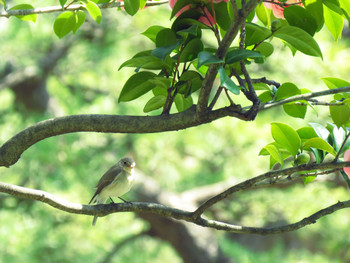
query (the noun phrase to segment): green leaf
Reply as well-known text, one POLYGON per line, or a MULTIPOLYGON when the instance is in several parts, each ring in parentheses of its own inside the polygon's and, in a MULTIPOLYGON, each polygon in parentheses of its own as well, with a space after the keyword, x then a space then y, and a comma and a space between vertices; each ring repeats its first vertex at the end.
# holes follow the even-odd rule
POLYGON ((254 83, 253 86, 256 91, 259 90, 271 91, 270 90, 270 89, 268 85, 264 83, 254 83))
POLYGON ((271 91, 266 91, 262 93, 258 96, 258 97, 261 102, 264 103, 268 102, 273 100, 272 96, 271 91))
POLYGON ((309 123, 309 125, 313 128, 317 135, 319 137, 325 140, 327 140, 327 139, 330 134, 330 133, 325 127, 320 124, 316 123, 309 123))
POLYGON ((160 87, 164 90, 167 91, 167 90, 171 85, 171 80, 173 79, 161 77, 155 77, 149 80, 147 81, 151 83, 156 87, 160 87))
POLYGON ((160 95, 167 96, 168 93, 167 90, 161 87, 158 86, 154 88, 153 87, 152 92, 155 96, 160 95))
POLYGON ((318 176, 305 176, 307 177, 302 177, 302 179, 305 185, 306 185, 311 182, 315 180, 317 177, 318 176))
POLYGON ((198 54, 198 63, 197 68, 199 68, 203 65, 207 65, 214 64, 222 63, 224 62, 223 60, 218 58, 214 55, 212 53, 205 51, 203 51, 198 54))
POLYGON ((316 138, 312 138, 306 141, 305 142, 302 147, 302 149, 309 150, 311 149, 309 148, 314 148, 325 151, 335 156, 336 154, 336 153, 332 146, 327 142, 321 138, 317 137, 316 138))
POLYGON ((231 23, 231 19, 230 16, 228 12, 227 3, 223 1, 216 4, 214 4, 214 8, 216 17, 216 21, 220 28, 226 31, 229 27, 231 23))
POLYGON ((265 7, 265 5, 261 2, 256 8, 256 14, 260 21, 266 26, 270 26, 271 24, 272 10, 265 7))
POLYGON ((153 88, 154 88, 154 84, 148 81, 156 76, 157 75, 151 72, 143 71, 144 72, 139 72, 131 76, 126 82, 123 87, 118 100, 118 103, 122 101, 130 101, 135 99, 145 94, 153 88))
POLYGON ((180 60, 178 61, 183 62, 191 61, 196 58, 197 58, 198 54, 198 53, 202 51, 204 47, 202 42, 199 38, 195 38, 188 42, 188 43, 183 50, 180 56, 180 60))
MULTIPOLYGON (((292 103, 288 103, 283 105, 283 108, 286 113, 290 116, 292 117, 304 119, 307 111, 307 107, 306 105, 293 102, 292 103)), ((298 101, 301 102, 303 101, 298 101)))
POLYGON ((80 10, 78 10, 75 14, 76 23, 75 26, 72 31, 73 31, 73 34, 77 33, 76 32, 85 21, 86 17, 86 15, 84 11, 80 10))
POLYGON ((172 19, 181 9, 187 5, 189 5, 188 0, 178 0, 173 7, 173 8, 170 19, 172 19))
POLYGON ((315 131, 312 127, 302 127, 297 130, 297 132, 300 138, 303 140, 311 139, 312 138, 317 137, 317 135, 315 131))
POLYGON ((304 3, 303 1, 306 10, 312 15, 315 20, 317 24, 317 31, 321 30, 321 29, 323 26, 324 22, 323 11, 323 7, 322 0, 304 0, 304 3))
POLYGON ((350 82, 337 78, 331 77, 327 77, 325 78, 321 78, 323 81, 327 86, 330 89, 338 88, 343 87, 350 86, 350 82))
POLYGON ((183 85, 179 86, 178 92, 185 95, 185 97, 189 96, 192 93, 200 89, 202 85, 203 78, 197 71, 193 71, 189 70, 189 71, 184 72, 181 76, 179 83, 181 82, 184 83, 183 85))
POLYGON ((141 34, 147 37, 152 41, 155 43, 156 43, 156 37, 159 32, 164 29, 165 29, 165 27, 157 25, 153 26, 152 26, 147 29, 147 30, 142 33, 141 34))
POLYGON ((67 1, 68 0, 59 0, 61 7, 63 8, 67 1))
POLYGON ((339 0, 340 6, 348 20, 349 22, 350 20, 350 1, 346 0, 339 0))
POLYGON ((164 62, 160 59, 152 55, 152 50, 148 50, 137 53, 133 58, 132 58, 126 61, 120 66, 118 70, 122 69, 124 67, 132 67, 148 69, 156 70, 159 69, 161 70, 164 69, 170 72, 172 67, 171 64, 168 64, 166 59, 164 62))
POLYGON ((263 150, 267 151, 275 161, 281 164, 282 167, 284 162, 283 159, 283 157, 281 153, 277 147, 273 144, 268 144, 260 151, 259 155, 264 155, 262 154, 263 150))
POLYGON ((199 37, 200 39, 201 35, 201 30, 198 25, 194 24, 189 27, 185 29, 177 31, 177 35, 178 34, 184 37, 185 38, 189 35, 196 36, 194 37, 199 37))
POLYGON ((173 45, 179 41, 176 39, 176 35, 175 32, 168 28, 166 28, 164 29, 159 31, 156 37, 156 47, 164 47, 173 45))
POLYGON ((303 30, 297 27, 289 26, 284 26, 279 29, 273 33, 273 37, 274 36, 281 39, 285 41, 298 50, 305 54, 312 56, 320 57, 323 59, 322 53, 317 43, 313 38, 313 37, 303 30))
POLYGON ((228 52, 225 57, 225 63, 228 64, 232 64, 240 61, 245 59, 252 58, 263 58, 264 56, 257 52, 251 50, 243 49, 235 49, 228 52))
POLYGON ((252 23, 246 23, 246 37, 245 42, 246 46, 248 46, 256 44, 261 42, 268 38, 272 35, 272 32, 268 29, 264 27, 262 27, 252 23))
MULTIPOLYGON (((29 15, 17 15, 16 18, 17 18, 24 21, 31 21, 35 23, 37 18, 37 14, 31 14, 29 15)), ((34 7, 32 5, 28 4, 18 4, 20 5, 13 6, 13 7, 9 9, 9 11, 16 10, 21 10, 34 9, 34 7)), ((6 6, 5 4, 4 6, 6 6)))
POLYGON ((273 53, 274 49, 273 45, 270 43, 266 42, 262 42, 257 48, 254 49, 259 52, 262 55, 266 57, 268 57, 273 53))
POLYGON ((318 27, 317 23, 313 16, 304 8, 300 6, 295 5, 287 8, 285 8, 283 13, 285 18, 288 22, 290 26, 294 26, 302 29, 307 32, 312 36, 314 35, 318 27))
POLYGON ((297 132, 292 128, 288 125, 281 123, 274 122, 272 123, 271 124, 271 133, 275 141, 289 151, 289 152, 294 158, 297 154, 301 144, 301 140, 297 132))
POLYGON ((156 95, 158 96, 153 97, 148 101, 144 107, 143 111, 146 113, 160 108, 163 107, 166 101, 166 96, 160 95, 156 95))
POLYGON ((219 76, 220 80, 220 86, 224 87, 231 92, 236 95, 239 95, 240 93, 240 87, 235 84, 232 80, 226 73, 225 69, 221 66, 218 69, 219 76))
POLYGON ((140 7, 140 0, 124 0, 124 6, 125 10, 128 14, 132 16, 136 14, 138 11, 140 7))
MULTIPOLYGON (((350 106, 348 105, 331 105, 330 107, 329 105, 330 114, 333 121, 337 126, 338 127, 340 127, 347 123, 350 119, 350 106)), ((331 101, 334 102, 336 101, 331 101)))
POLYGON ((68 11, 60 14, 56 19, 54 23, 54 31, 56 35, 60 38, 64 37, 66 35, 74 29, 76 25, 76 20, 74 12, 70 11, 68 11))
POLYGON ((287 83, 284 83, 277 89, 274 100, 277 101, 287 98, 292 96, 301 94, 301 92, 299 88, 294 84, 289 82, 285 82, 287 83))
POLYGON ((328 1, 324 1, 323 9, 324 13, 324 18, 325 24, 335 40, 336 42, 339 38, 340 39, 343 27, 343 20, 342 16, 343 12, 339 6, 339 4, 336 0, 334 1, 326 0, 328 1))
POLYGON ((95 21, 99 24, 101 22, 102 16, 100 9, 95 3, 89 0, 86 1, 85 6, 88 12, 93 19, 95 21))
POLYGON ((162 60, 163 61, 165 60, 167 56, 171 54, 174 50, 175 49, 182 43, 179 42, 175 42, 177 43, 167 46, 162 46, 157 48, 153 50, 151 54, 156 57, 162 60))
POLYGON ((187 97, 181 94, 176 94, 175 99, 174 98, 175 105, 179 113, 180 112, 184 111, 193 105, 193 101, 191 96, 187 97))
POLYGON ((147 0, 140 0, 140 5, 139 10, 141 10, 145 8, 147 3, 147 0))
POLYGON ((345 132, 343 128, 334 127, 333 129, 333 133, 332 134, 334 147, 337 152, 340 150, 341 146, 342 145, 345 138, 345 132))

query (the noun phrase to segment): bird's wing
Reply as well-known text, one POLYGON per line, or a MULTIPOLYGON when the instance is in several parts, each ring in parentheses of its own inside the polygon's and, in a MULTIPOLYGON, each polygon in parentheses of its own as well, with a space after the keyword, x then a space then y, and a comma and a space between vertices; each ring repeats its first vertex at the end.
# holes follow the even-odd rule
POLYGON ((98 183, 96 187, 97 189, 94 195, 90 201, 89 204, 93 201, 96 196, 97 195, 108 185, 112 183, 116 177, 118 175, 122 172, 122 168, 117 165, 114 165, 102 176, 98 183))

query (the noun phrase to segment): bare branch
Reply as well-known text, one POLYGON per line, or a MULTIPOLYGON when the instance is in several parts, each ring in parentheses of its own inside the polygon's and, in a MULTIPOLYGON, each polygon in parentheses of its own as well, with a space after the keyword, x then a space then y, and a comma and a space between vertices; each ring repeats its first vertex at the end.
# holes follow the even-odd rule
POLYGON ((197 118, 195 104, 192 107, 180 113, 156 116, 131 116, 109 115, 96 114, 84 115, 75 115, 46 120, 40 122, 25 129, 14 136, 0 147, 0 166, 8 167, 16 163, 24 151, 37 142, 50 137, 75 132, 92 132, 115 133, 149 133, 171 131, 183 129, 200 125, 226 116, 230 116, 238 118, 242 120, 248 120, 241 108, 237 106, 231 106, 218 109, 207 113, 206 118, 201 120, 197 118))
POLYGON ((194 212, 194 216, 199 218, 207 209, 222 200, 226 198, 234 193, 252 188, 259 182, 263 181, 263 180, 275 178, 281 176, 288 176, 296 172, 304 171, 317 170, 322 170, 340 168, 350 166, 350 162, 341 162, 337 163, 327 163, 317 164, 315 163, 304 165, 274 171, 270 171, 261 175, 254 177, 243 182, 235 185, 231 187, 217 195, 209 199, 204 203, 194 212))
MULTIPOLYGON (((31 199, 40 201, 60 210, 75 214, 79 214, 103 216, 118 212, 133 212, 150 213, 169 218, 184 220, 198 225, 225 231, 239 233, 261 234, 261 235, 282 233, 299 229, 307 225, 315 223, 318 219, 341 209, 350 207, 350 200, 339 202, 321 210, 295 223, 271 228, 248 227, 230 224, 214 220, 208 220, 197 214, 198 208, 195 213, 187 211, 173 208, 164 205, 153 203, 143 203, 139 202, 129 203, 123 203, 100 205, 85 205, 69 202, 44 191, 27 188, 0 182, 0 191, 17 197, 31 199)), ((267 178, 271 178, 279 173, 289 174, 297 170, 309 170, 317 168, 322 169, 329 169, 350 166, 350 162, 343 162, 341 163, 332 163, 307 165, 271 172, 255 177, 255 181, 267 178)), ((253 185, 250 179, 227 190, 224 193, 237 187, 243 189, 241 184, 246 184, 253 185)))
MULTIPOLYGON (((38 8, 30 9, 11 10, 5 11, 0 12, 0 17, 4 17, 8 18, 12 16, 18 16, 37 14, 43 14, 56 12, 71 11, 81 10, 85 10, 85 9, 84 5, 80 4, 71 4, 65 8, 63 10, 61 6, 54 6, 38 8)), ((98 4, 99 8, 102 9, 113 8, 124 7, 124 2, 116 2, 112 3, 98 4)), ((168 0, 164 0, 160 1, 148 1, 146 2, 146 6, 153 6, 160 5, 168 3, 168 0)))
POLYGON ((337 203, 320 210, 317 212, 295 223, 277 227, 266 228, 250 227, 229 224, 213 220, 207 220, 201 219, 201 225, 203 226, 210 227, 218 230, 222 230, 230 232, 249 234, 258 234, 263 235, 274 234, 278 234, 297 230, 311 224, 315 224, 317 220, 325 216, 333 213, 339 210, 350 207, 350 200, 342 202, 338 201, 337 203))

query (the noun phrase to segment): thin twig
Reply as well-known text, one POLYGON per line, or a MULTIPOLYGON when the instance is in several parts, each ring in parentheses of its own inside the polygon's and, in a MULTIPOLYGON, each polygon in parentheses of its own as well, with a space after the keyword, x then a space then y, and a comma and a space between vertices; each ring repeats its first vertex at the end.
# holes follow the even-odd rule
POLYGON ((197 209, 194 213, 195 217, 200 217, 207 209, 220 201, 226 198, 234 193, 248 189, 253 187, 255 184, 264 180, 278 177, 282 175, 284 176, 288 176, 296 172, 315 170, 319 170, 341 168, 346 167, 345 163, 350 164, 350 162, 342 162, 340 163, 328 163, 316 164, 316 163, 304 165, 288 168, 282 170, 270 171, 261 175, 254 177, 236 185, 231 187, 219 194, 209 199, 200 206, 197 209))
MULTIPOLYGON (((347 141, 350 136, 350 132, 349 131, 344 140, 345 141, 343 141, 341 146, 336 156, 333 161, 333 162, 337 162, 337 160, 338 160, 341 153, 347 141)), ((345 131, 347 131, 346 128, 345 131)))
POLYGON ((302 100, 307 100, 312 98, 317 97, 325 96, 339 93, 344 92, 350 91, 350 86, 346 86, 344 87, 338 88, 325 90, 323 91, 308 93, 303 94, 290 97, 279 101, 269 102, 261 105, 259 109, 259 111, 263 111, 274 107, 280 106, 287 103, 302 100))
MULTIPOLYGON (((0 17, 6 17, 8 18, 12 16, 20 16, 36 14, 43 14, 57 12, 62 12, 62 6, 48 6, 50 7, 45 7, 30 9, 9 10, 0 12, 0 17)), ((113 8, 124 7, 124 2, 116 2, 111 4, 109 3, 102 4, 98 4, 99 9, 113 8)), ((146 2, 146 6, 156 6, 169 3, 168 2, 168 0, 163 0, 159 1, 148 1, 146 2)), ((65 10, 72 11, 81 10, 85 9, 83 4, 75 4, 67 7, 65 10)))
POLYGON ((208 108, 209 111, 211 111, 216 103, 223 89, 223 87, 222 86, 218 87, 218 88, 213 99, 210 104, 208 108))

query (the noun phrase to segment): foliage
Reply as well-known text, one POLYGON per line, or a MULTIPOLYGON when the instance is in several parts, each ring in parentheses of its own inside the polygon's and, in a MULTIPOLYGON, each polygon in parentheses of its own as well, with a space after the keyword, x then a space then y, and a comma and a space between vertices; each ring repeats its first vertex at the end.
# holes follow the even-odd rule
MULTIPOLYGON (((136 54, 120 65, 119 69, 130 68, 135 69, 125 82, 118 99, 121 108, 126 101, 132 107, 134 99, 141 104, 145 113, 159 114, 159 108, 164 116, 175 111, 182 112, 196 104, 199 94, 203 90, 208 69, 214 65, 217 69, 218 86, 224 90, 226 97, 216 93, 227 100, 223 103, 250 105, 250 100, 247 94, 250 90, 248 69, 268 67, 270 57, 278 52, 275 41, 279 41, 294 55, 298 53, 319 59, 319 64, 323 58, 322 47, 316 38, 325 25, 336 42, 340 39, 344 19, 349 19, 350 9, 349 2, 345 0, 303 1, 298 5, 280 2, 269 3, 282 9, 283 17, 277 18, 269 8, 260 2, 246 18, 240 29, 241 34, 223 55, 218 53, 218 47, 223 46, 223 41, 231 26, 231 21, 235 21, 246 1, 193 1, 189 7, 188 2, 179 0, 173 6, 171 26, 151 25, 142 34, 149 42, 145 50, 138 50, 136 54), (206 38, 210 33, 216 40, 216 45, 208 44, 206 38), (237 6, 231 5, 237 2, 237 6)), ((350 98, 349 91, 335 93, 327 105, 331 122, 325 125, 312 122, 295 129, 294 124, 271 120, 270 131, 273 142, 261 147, 260 155, 270 157, 270 168, 292 165, 296 166, 305 164, 313 157, 316 163, 322 163, 328 158, 337 161, 350 145, 348 138, 350 122, 350 98), (288 164, 288 159, 294 160, 288 164)), ((304 120, 309 109, 314 109, 314 102, 302 96, 312 91, 289 81, 282 83, 265 81, 254 78, 253 88, 263 106, 281 102, 284 111, 288 116, 304 120), (283 103, 296 95, 299 100, 283 103)), ((213 153, 204 155, 195 167, 180 167, 185 175, 182 182, 174 168, 161 172, 172 174, 171 178, 163 183, 168 187, 185 189, 222 179, 224 175, 217 172, 222 161, 218 155, 238 155, 245 150, 224 152, 219 148, 225 144, 225 140, 216 134, 205 140, 209 143, 213 137, 219 145, 205 145, 206 149, 213 153), (211 173, 203 173, 199 166, 206 167, 211 173), (171 182, 178 182, 179 186, 173 186, 171 182), (212 172, 219 176, 213 179, 212 172)), ((86 13, 99 25, 105 17, 101 9, 109 1, 74 1, 70 3, 60 0, 62 10, 53 23, 53 30, 57 37, 64 39, 71 32, 77 35, 88 19, 86 13), (75 2, 81 5, 78 10, 70 10, 69 6, 75 2)), ((48 149, 36 149, 36 154, 46 152, 40 158, 47 161, 47 153, 57 151, 59 157, 81 172, 71 169, 65 174, 72 179, 83 177, 85 167, 78 158, 68 160, 64 153, 73 145, 77 156, 84 152, 87 146, 73 144, 77 137, 67 137, 65 142, 52 143, 48 149)), ((176 166, 182 159, 182 155, 190 158, 188 146, 179 138, 167 141, 178 146, 178 151, 165 153, 170 161, 169 167, 176 166)), ((148 146, 153 149, 140 154, 145 160, 149 155, 161 159, 158 152, 164 146, 151 146, 159 143, 159 137, 147 137, 148 140, 133 135, 132 139, 148 146)), ((131 17, 141 12, 147 1, 130 0, 118 3, 131 17)), ((345 87, 350 85, 348 80, 328 76, 321 79, 330 90, 345 87)), ((34 7, 26 3, 10 7, 6 1, 0 1, 7 12, 18 10, 30 10, 34 7)), ((26 21, 37 22, 37 13, 26 15, 16 15, 16 18, 26 21)), ((53 191, 58 184, 63 189, 70 189, 68 183, 58 180, 48 184, 53 191)), ((211 130, 221 134, 232 133, 232 127, 215 130, 214 126, 209 126, 211 130)), ((96 171, 99 164, 92 156, 85 156, 85 163, 90 162, 96 171)), ((30 165, 26 164, 34 172, 40 168, 40 162, 33 158, 30 165)), ((316 177, 301 174, 305 184, 312 182, 316 177)), ((250 129, 240 130, 238 126, 234 128, 237 137, 241 136, 250 129)), ((49 166, 44 168, 56 177, 61 173, 49 166)), ((232 249, 225 252, 238 256, 239 247, 232 249)), ((159 171, 163 167, 154 167, 147 172, 159 171)), ((37 232, 40 240, 46 235, 42 232, 37 232)), ((236 141, 227 140, 233 148, 236 141)), ((143 165, 145 167, 154 165, 154 161, 143 165)), ((53 218, 53 222, 60 223, 62 219, 53 218)), ((196 141, 200 144, 197 137, 186 140, 196 141)), ((120 144, 123 153, 128 150, 120 144)), ((270 257, 261 255, 268 258, 265 262, 272 262, 270 257)), ((279 249, 275 254, 282 257, 279 249)), ((213 107, 218 106, 213 99, 213 107)), ((251 161, 251 155, 245 158, 251 161)), ((57 239, 66 239, 60 235, 57 239)), ((253 256, 246 252, 248 258, 253 256)), ((43 247, 47 244, 36 244, 43 247)), ((70 108, 69 102, 65 107, 70 108)), ((70 100, 72 96, 65 96, 70 100)), ((23 157, 30 158, 29 154, 23 157)))

